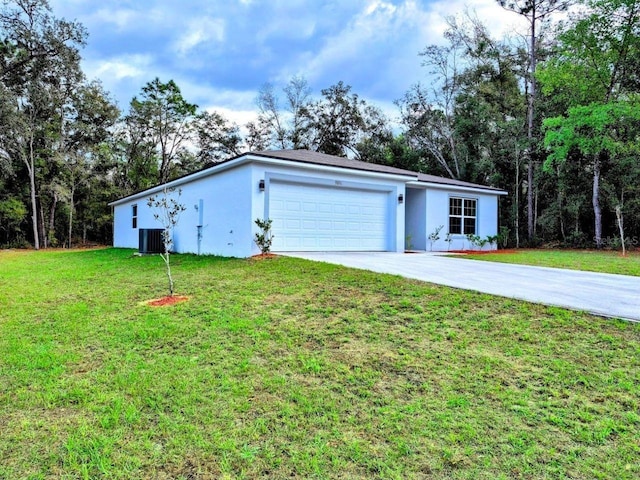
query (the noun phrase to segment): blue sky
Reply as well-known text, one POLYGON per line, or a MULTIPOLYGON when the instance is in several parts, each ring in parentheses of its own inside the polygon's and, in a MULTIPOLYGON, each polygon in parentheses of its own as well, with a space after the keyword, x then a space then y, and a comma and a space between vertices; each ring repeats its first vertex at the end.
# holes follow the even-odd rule
POLYGON ((99 78, 123 110, 144 84, 156 77, 163 81, 176 80, 187 100, 209 110, 217 110, 241 125, 254 116, 257 91, 267 81, 280 88, 294 75, 305 76, 317 97, 321 90, 341 80, 353 87, 353 91, 393 116, 397 113, 392 101, 401 97, 412 84, 427 79, 418 54, 427 44, 442 43, 446 16, 463 13, 466 4, 495 31, 514 28, 518 21, 517 16, 501 9, 494 0, 245 0, 50 0, 55 16, 79 20, 89 31, 88 45, 83 51, 84 70, 90 79, 99 78))

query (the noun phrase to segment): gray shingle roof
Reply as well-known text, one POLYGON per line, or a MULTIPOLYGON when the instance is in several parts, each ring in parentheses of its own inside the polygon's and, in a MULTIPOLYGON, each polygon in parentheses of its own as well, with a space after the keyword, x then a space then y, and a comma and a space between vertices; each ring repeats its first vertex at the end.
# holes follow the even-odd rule
POLYGON ((338 167, 351 169, 416 177, 418 173, 389 166, 370 163, 307 150, 298 149, 300 150, 272 150, 253 152, 249 154, 256 156, 260 156, 278 159, 291 160, 297 162, 338 167))
POLYGON ((277 159, 289 160, 302 163, 323 165, 358 170, 403 175, 413 177, 420 182, 474 188, 497 191, 501 191, 500 189, 473 183, 405 170, 385 165, 376 164, 300 149, 298 150, 271 150, 252 152, 250 154, 255 156, 259 156, 277 159))

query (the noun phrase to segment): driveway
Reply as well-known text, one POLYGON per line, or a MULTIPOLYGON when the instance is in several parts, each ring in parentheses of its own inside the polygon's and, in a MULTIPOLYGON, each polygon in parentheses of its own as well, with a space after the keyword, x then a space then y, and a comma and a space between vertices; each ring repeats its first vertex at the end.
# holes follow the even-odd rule
POLYGON ((336 264, 383 273, 387 273, 447 286, 475 291, 593 313, 598 315, 640 321, 640 277, 578 271, 552 268, 497 263, 465 259, 428 253, 409 254, 389 252, 303 252, 305 253, 286 253, 290 256, 336 264))

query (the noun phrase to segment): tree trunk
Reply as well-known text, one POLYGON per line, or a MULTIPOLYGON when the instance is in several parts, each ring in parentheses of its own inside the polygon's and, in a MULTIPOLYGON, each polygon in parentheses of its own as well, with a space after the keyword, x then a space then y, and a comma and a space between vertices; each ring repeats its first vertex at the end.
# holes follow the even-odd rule
POLYGON ((532 242, 534 235, 534 204, 533 181, 533 168, 532 157, 529 151, 529 160, 527 170, 527 236, 528 240, 532 242))
POLYGON ((74 200, 74 188, 73 184, 71 190, 70 194, 69 217, 68 243, 68 248, 71 249, 72 245, 72 228, 73 222, 74 200))
POLYGON ((29 158, 25 160, 30 182, 30 192, 32 216, 32 225, 34 237, 34 249, 39 251, 40 247, 39 234, 38 228, 36 191, 35 176, 35 167, 33 141, 33 135, 30 135, 29 142, 29 158))
POLYGON ((539 190, 536 189, 534 197, 534 224, 534 228, 533 232, 535 238, 537 231, 536 233, 538 214, 538 208, 539 190))
POLYGON ((49 227, 46 234, 48 240, 55 239, 55 213, 57 206, 58 196, 55 191, 53 194, 53 199, 50 212, 49 219, 49 227))
POLYGON ((620 234, 621 241, 622 251, 623 256, 626 256, 626 251, 624 231, 623 220, 622 208, 621 205, 617 205, 615 210, 616 212, 616 216, 620 234))
POLYGON ((530 65, 529 80, 530 86, 527 107, 527 124, 528 152, 528 169, 527 173, 528 189, 527 195, 528 215, 527 222, 528 232, 528 240, 532 241, 535 234, 534 225, 534 164, 534 156, 532 150, 533 142, 535 97, 536 93, 536 81, 535 77, 536 67, 536 4, 535 0, 532 4, 530 38, 530 65))
MULTIPOLYGON (((558 215, 560 231, 563 241, 566 245, 566 238, 565 225, 563 213, 564 204, 563 199, 563 192, 561 182, 559 182, 557 199, 558 207, 558 215)), ((557 178, 559 179, 561 174, 559 164, 556 170, 557 178)))
POLYGON ((592 200, 594 212, 595 230, 595 242, 598 249, 602 248, 602 216, 599 195, 600 170, 601 166, 599 157, 594 163, 593 184, 592 200))
POLYGON ((44 209, 43 208, 42 202, 41 201, 39 205, 40 211, 40 235, 42 236, 41 241, 41 243, 45 249, 48 248, 48 239, 46 234, 45 221, 44 209))
POLYGON ((515 192, 515 228, 516 244, 516 248, 520 248, 520 234, 519 230, 520 226, 519 220, 520 212, 520 202, 519 198, 520 192, 520 180, 519 171, 520 167, 519 158, 519 154, 516 146, 516 153, 515 192))

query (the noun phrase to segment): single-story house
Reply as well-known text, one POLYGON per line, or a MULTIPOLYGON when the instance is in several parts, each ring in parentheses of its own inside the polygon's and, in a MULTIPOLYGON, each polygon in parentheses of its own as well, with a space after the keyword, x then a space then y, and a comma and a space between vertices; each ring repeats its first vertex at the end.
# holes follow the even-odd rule
MULTIPOLYGON (((175 188, 174 195, 185 207, 173 232, 174 252, 209 254, 236 257, 248 257, 260 252, 254 240, 258 230, 255 219, 272 219, 273 251, 403 251, 407 249, 441 251, 472 248, 465 234, 472 234, 484 238, 498 233, 498 197, 507 193, 491 187, 303 150, 281 150, 246 153, 169 182, 112 202, 114 217, 114 246, 132 248, 139 247, 139 229, 162 228, 147 203, 150 197, 162 192, 163 188, 175 188), (439 240, 430 243, 429 235, 441 226, 439 240)), ((493 245, 485 245, 484 249, 497 248, 493 245)))

